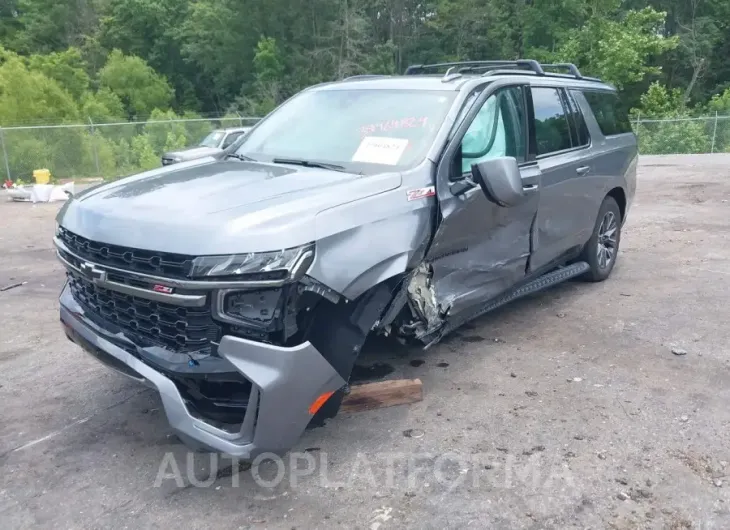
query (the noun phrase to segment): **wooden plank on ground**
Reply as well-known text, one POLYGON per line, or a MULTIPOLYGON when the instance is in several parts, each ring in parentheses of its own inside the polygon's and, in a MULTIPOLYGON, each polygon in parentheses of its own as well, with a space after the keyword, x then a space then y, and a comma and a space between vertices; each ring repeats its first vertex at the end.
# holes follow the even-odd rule
POLYGON ((344 397, 339 412, 357 412, 418 402, 423 399, 422 390, 422 383, 420 379, 410 380, 401 379, 384 381, 352 386, 349 394, 344 397))

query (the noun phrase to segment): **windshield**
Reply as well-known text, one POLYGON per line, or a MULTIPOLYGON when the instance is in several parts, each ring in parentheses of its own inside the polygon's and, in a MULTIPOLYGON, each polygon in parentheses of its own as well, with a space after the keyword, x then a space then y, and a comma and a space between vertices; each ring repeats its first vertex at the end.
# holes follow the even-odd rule
POLYGON ((268 162, 278 159, 293 159, 335 164, 353 172, 371 174, 390 169, 407 169, 415 166, 424 159, 457 93, 448 91, 395 90, 319 90, 301 93, 276 111, 249 133, 237 150, 237 154, 268 162))
POLYGON ((213 131, 204 138, 199 144, 199 146, 210 147, 218 147, 219 144, 224 135, 224 131, 213 131))

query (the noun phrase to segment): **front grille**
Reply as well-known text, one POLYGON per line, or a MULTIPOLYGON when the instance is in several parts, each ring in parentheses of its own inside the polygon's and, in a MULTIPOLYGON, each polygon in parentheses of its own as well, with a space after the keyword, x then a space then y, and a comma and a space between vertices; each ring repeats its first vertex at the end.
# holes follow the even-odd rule
POLYGON ((74 298, 84 309, 88 318, 104 329, 109 329, 109 323, 117 327, 140 347, 159 346, 173 352, 184 353, 198 352, 204 354, 214 353, 215 346, 211 343, 220 341, 221 328, 213 321, 209 305, 199 308, 187 308, 137 297, 99 287, 90 281, 68 272, 69 287, 74 298))
POLYGON ((92 241, 75 234, 63 228, 59 228, 59 238, 72 253, 97 264, 109 266, 131 271, 178 279, 185 279, 190 277, 194 257, 184 255, 143 250, 92 241))

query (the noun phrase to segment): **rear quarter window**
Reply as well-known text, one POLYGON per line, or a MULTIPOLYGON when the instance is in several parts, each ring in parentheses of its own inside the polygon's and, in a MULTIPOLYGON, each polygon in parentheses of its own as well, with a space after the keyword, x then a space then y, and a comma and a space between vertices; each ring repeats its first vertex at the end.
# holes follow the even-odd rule
POLYGON ((620 134, 631 133, 632 129, 627 109, 619 97, 615 92, 601 91, 587 91, 581 91, 589 105, 604 136, 611 136, 620 134))

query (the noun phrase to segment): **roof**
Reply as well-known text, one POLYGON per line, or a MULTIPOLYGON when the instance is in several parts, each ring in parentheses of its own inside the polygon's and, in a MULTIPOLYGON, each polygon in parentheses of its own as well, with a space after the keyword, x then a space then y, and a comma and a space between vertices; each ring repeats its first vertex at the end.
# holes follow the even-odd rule
POLYGON ((448 80, 443 80, 443 76, 424 75, 390 76, 377 78, 344 80, 314 87, 313 90, 348 90, 359 89, 364 90, 375 89, 447 91, 458 91, 464 89, 470 89, 477 85, 506 78, 527 84, 554 86, 567 86, 579 88, 598 88, 608 90, 614 90, 611 86, 598 81, 580 80, 569 77, 537 76, 517 71, 513 73, 484 77, 477 75, 465 75, 459 78, 448 80))
POLYGON ((388 76, 376 75, 366 75, 354 76, 340 81, 314 86, 312 90, 327 90, 376 89, 458 91, 464 89, 470 90, 478 85, 499 79, 507 78, 533 85, 564 86, 613 90, 611 86, 598 79, 582 76, 574 64, 541 64, 533 60, 518 60, 516 61, 479 61, 425 65, 415 65, 408 68, 405 75, 388 76), (559 73, 554 70, 567 70, 567 73, 559 73), (444 73, 437 72, 445 69, 444 73))

